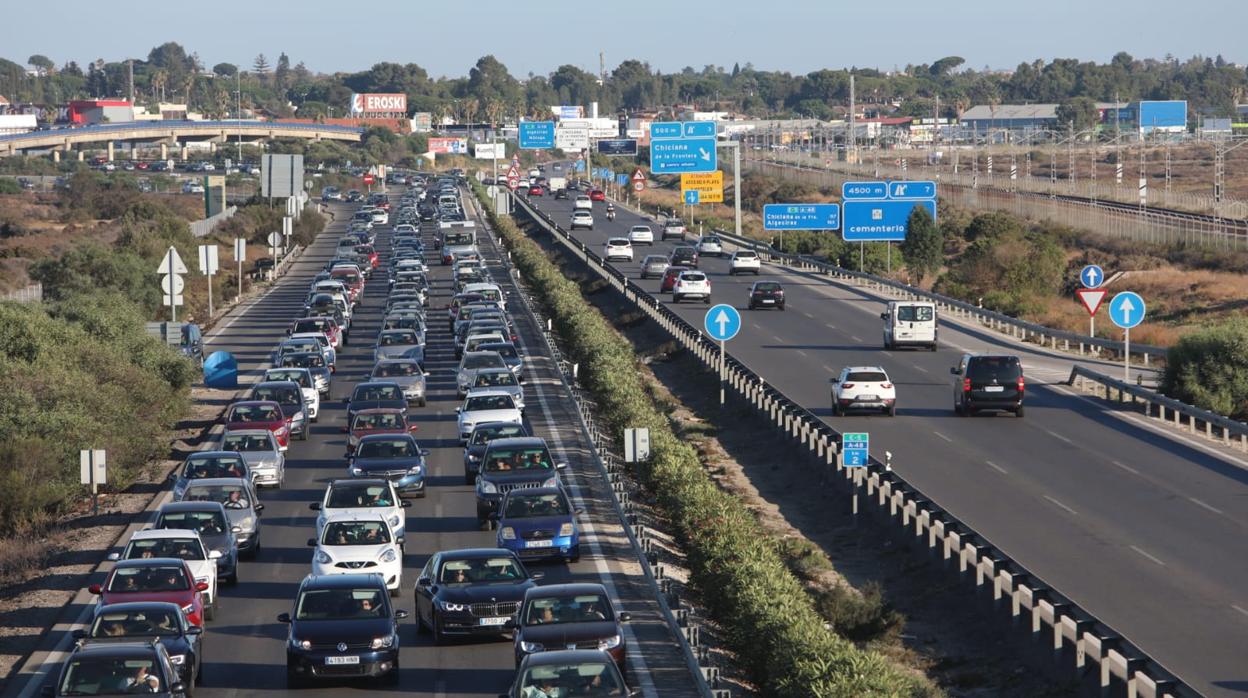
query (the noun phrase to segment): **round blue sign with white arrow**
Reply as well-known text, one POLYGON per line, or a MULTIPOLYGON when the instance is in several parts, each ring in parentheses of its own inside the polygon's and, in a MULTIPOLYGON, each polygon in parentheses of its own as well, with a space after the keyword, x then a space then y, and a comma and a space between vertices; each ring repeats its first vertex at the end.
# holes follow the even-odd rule
POLYGON ((1109 304, 1109 312, 1112 322, 1120 328, 1129 329, 1141 324, 1146 314, 1146 306, 1141 296, 1133 292, 1120 292, 1113 297, 1109 304))
POLYGON ((1085 288, 1094 289, 1100 287, 1104 280, 1104 274, 1102 269, 1099 265, 1091 264, 1084 267, 1080 273, 1080 280, 1085 288))
POLYGON ((735 307, 727 304, 718 304, 709 309, 704 318, 704 328, 710 337, 718 341, 727 341, 733 339, 739 332, 741 328, 741 315, 735 307))

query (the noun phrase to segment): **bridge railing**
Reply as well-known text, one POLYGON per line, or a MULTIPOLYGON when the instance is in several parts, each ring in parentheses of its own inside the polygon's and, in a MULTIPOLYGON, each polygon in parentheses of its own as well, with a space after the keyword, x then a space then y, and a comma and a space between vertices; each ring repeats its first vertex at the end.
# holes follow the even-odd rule
POLYGON ((104 124, 76 127, 57 128, 38 130, 20 134, 0 135, 0 142, 9 142, 36 139, 59 135, 124 133, 142 130, 161 129, 197 129, 217 131, 225 130, 233 132, 250 129, 275 129, 324 132, 334 132, 353 135, 363 134, 363 128, 342 125, 267 121, 257 120, 228 120, 159 120, 104 124))

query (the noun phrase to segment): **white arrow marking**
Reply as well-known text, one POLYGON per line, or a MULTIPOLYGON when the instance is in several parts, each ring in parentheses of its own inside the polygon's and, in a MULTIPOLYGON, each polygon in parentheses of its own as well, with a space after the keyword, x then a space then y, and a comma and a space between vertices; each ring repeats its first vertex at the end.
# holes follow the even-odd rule
POLYGON ((1131 324, 1131 314, 1135 309, 1129 296, 1123 298, 1122 302, 1119 305, 1119 310, 1123 317, 1123 324, 1131 324))
POLYGON ((1093 287, 1097 286, 1097 270, 1094 268, 1089 268, 1086 273, 1087 278, 1089 286, 1093 287))
POLYGON ((721 309, 713 322, 719 326, 718 336, 723 337, 727 336, 726 326, 731 322, 725 310, 721 309))
POLYGON ((700 155, 701 159, 709 162, 710 158, 710 154, 707 150, 703 148, 699 148, 700 155))

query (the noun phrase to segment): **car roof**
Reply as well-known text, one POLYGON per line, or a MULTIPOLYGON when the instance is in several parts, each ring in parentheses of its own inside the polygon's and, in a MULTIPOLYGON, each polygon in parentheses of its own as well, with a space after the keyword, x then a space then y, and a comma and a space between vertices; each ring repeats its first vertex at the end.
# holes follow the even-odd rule
POLYGON ((384 577, 377 573, 353 573, 351 574, 307 575, 301 583, 301 590, 314 589, 341 588, 351 588, 365 586, 375 586, 385 589, 384 577))
POLYGON ((328 523, 344 521, 385 521, 385 517, 381 513, 371 512, 338 512, 330 515, 326 517, 325 522, 328 523))
POLYGON ((176 603, 164 601, 129 601, 125 602, 112 603, 100 606, 94 615, 97 617, 102 613, 111 612, 126 612, 144 610, 159 610, 167 612, 176 611, 181 611, 180 607, 176 603))
POLYGON ((553 665, 564 665, 586 663, 613 663, 612 658, 603 650, 555 650, 527 654, 522 665, 526 667, 553 665))
POLYGON ((174 566, 181 567, 185 567, 185 561, 180 558, 162 557, 154 557, 152 558, 143 558, 119 560, 114 563, 113 569, 132 568, 145 568, 174 566))
POLYGON ((188 487, 192 487, 204 485, 213 486, 219 486, 243 484, 249 482, 246 478, 230 477, 222 477, 220 478, 201 478, 195 479, 189 482, 188 487))
POLYGON ((380 407, 378 408, 370 408, 357 411, 355 415, 393 414, 397 413, 406 415, 406 410, 399 408, 388 408, 380 407))
POLYGON ((535 446, 539 445, 544 447, 547 445, 544 438, 535 436, 528 436, 526 437, 510 437, 499 439, 494 439, 489 442, 489 447, 520 447, 535 446))
POLYGON ((512 393, 504 390, 490 389, 475 389, 470 392, 468 397, 485 397, 504 396, 511 397, 512 393))
MULTIPOLYGON (((187 455, 187 460, 195 458, 216 458, 230 456, 241 458, 243 457, 241 453, 237 451, 221 450, 209 450, 205 451, 196 451, 187 455)), ((235 433, 240 433, 236 431, 235 433)))
POLYGON ((178 513, 210 510, 224 512, 224 507, 220 502, 206 501, 184 501, 180 502, 170 502, 165 504, 160 507, 159 512, 173 512, 178 513))
POLYGON ((263 381, 253 384, 252 389, 264 387, 267 388, 275 388, 279 387, 288 388, 299 389, 297 382, 286 380, 273 380, 269 381, 263 381))
POLYGON ((145 529, 133 533, 130 540, 161 539, 199 537, 198 532, 187 529, 145 529))
POLYGON ((254 429, 251 428, 247 429, 239 429, 227 430, 228 435, 243 435, 252 436, 263 435, 273 433, 266 429, 254 429))
POLYGON ((532 587, 526 593, 526 598, 536 597, 540 598, 590 594, 595 593, 607 595, 605 587, 599 583, 584 582, 584 583, 553 584, 532 587))
POLYGON ((406 439, 415 442, 415 438, 409 434, 405 433, 389 433, 387 434, 369 434, 362 437, 360 442, 368 441, 381 440, 406 439))
POLYGON ((501 548, 465 548, 443 551, 438 552, 444 560, 451 559, 459 560, 466 559, 477 559, 502 556, 516 558, 516 556, 512 551, 501 548))
POLYGON ((865 372, 872 371, 876 372, 887 373, 883 367, 877 366, 852 366, 844 368, 845 371, 849 371, 856 372, 860 371, 865 372))
POLYGON ((395 381, 364 381, 356 385, 355 390, 359 390, 366 387, 371 388, 378 387, 391 386, 399 389, 400 387, 395 381))
POLYGON ((525 488, 513 490, 503 494, 505 499, 513 495, 517 496, 529 496, 559 494, 563 494, 563 488, 559 486, 551 487, 525 488))
POLYGON ((104 642, 87 642, 80 645, 73 651, 73 656, 92 655, 123 656, 128 657, 148 657, 159 652, 159 644, 149 641, 130 640, 132 641, 104 642))
POLYGON ((330 488, 347 485, 364 486, 385 486, 390 484, 389 480, 382 478, 356 478, 340 478, 331 481, 328 486, 330 488))
POLYGON ((280 411, 280 406, 277 402, 269 400, 243 400, 231 403, 230 407, 247 406, 251 407, 266 406, 271 405, 277 407, 280 411))

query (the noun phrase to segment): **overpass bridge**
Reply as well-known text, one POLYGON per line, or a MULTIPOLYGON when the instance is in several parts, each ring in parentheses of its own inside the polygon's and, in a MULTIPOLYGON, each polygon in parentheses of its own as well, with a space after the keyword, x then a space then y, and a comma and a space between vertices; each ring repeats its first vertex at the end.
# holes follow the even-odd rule
POLYGON ((252 142, 275 138, 301 138, 311 140, 328 139, 351 142, 360 142, 363 132, 361 128, 338 125, 245 120, 195 121, 183 120, 167 121, 132 122, 34 131, 22 134, 0 135, 0 156, 15 155, 27 150, 51 150, 59 160, 59 153, 98 143, 107 144, 108 156, 112 160, 114 144, 118 142, 141 143, 159 143, 162 147, 162 160, 168 147, 194 141, 199 142, 223 143, 241 138, 252 142))

